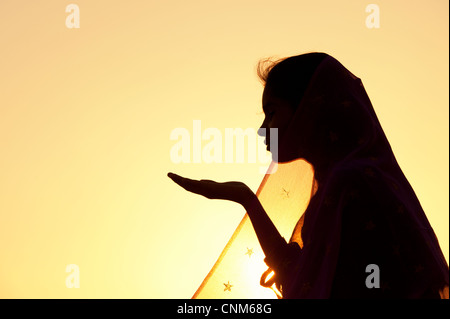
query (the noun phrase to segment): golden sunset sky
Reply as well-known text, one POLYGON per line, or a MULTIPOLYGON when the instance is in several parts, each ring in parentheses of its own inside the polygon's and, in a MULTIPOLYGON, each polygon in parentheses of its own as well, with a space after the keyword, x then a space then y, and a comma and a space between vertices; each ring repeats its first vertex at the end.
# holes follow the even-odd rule
POLYGON ((169 154, 176 141, 170 139, 171 132, 178 127, 193 132, 193 120, 201 120, 202 130, 212 126, 222 132, 227 128, 258 128, 265 117, 261 111, 262 87, 254 71, 258 60, 271 56, 282 57, 315 51, 325 52, 333 56, 362 80, 401 167, 416 193, 448 259, 449 243, 449 2, 442 0, 311 1, 301 0, 213 0, 121 1, 1 0, 0 5, 0 209, 0 298, 190 298, 208 272, 245 213, 236 203, 208 199, 184 191, 166 176, 169 171, 191 178, 244 182, 256 192, 263 177, 258 163, 174 163, 169 154), (376 3, 380 10, 380 28, 367 28, 366 5, 376 3), (80 288, 66 288, 66 266, 72 264, 79 266, 80 288), (73 3, 80 8, 80 28, 68 28, 66 6, 73 3))

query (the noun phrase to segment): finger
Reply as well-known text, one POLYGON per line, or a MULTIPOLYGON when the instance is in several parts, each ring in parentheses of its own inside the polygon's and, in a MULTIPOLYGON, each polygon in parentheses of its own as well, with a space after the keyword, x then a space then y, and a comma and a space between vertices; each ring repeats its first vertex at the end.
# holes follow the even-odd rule
POLYGON ((173 181, 177 179, 179 176, 180 175, 178 175, 170 172, 166 175, 173 180, 173 181))
POLYGON ((189 186, 190 185, 202 185, 205 183, 218 183, 214 181, 206 179, 196 180, 191 179, 183 177, 173 173, 168 173, 168 177, 170 177, 174 182, 189 186))
POLYGON ((212 180, 205 179, 201 179, 200 182, 214 183, 218 183, 212 180))
POLYGON ((167 174, 168 177, 172 179, 176 178, 180 178, 181 176, 178 175, 170 172, 167 174))
POLYGON ((183 184, 189 181, 193 181, 193 180, 186 178, 183 177, 173 173, 168 173, 168 177, 172 179, 172 180, 178 184, 183 184))
POLYGON ((189 179, 185 178, 175 174, 171 174, 169 177, 176 183, 181 186, 182 186, 189 182, 189 179))
POLYGON ((201 183, 200 181, 182 177, 176 174, 170 173, 167 175, 177 184, 182 187, 186 190, 197 193, 201 192, 201 183))

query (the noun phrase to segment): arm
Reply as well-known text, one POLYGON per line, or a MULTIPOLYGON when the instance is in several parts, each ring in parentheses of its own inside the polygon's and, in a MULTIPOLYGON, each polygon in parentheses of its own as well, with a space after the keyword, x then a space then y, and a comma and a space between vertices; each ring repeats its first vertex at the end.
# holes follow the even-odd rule
POLYGON ((254 229, 260 244, 266 256, 269 256, 273 254, 273 252, 285 246, 286 242, 280 234, 273 223, 270 218, 265 211, 256 195, 252 191, 241 204, 246 210, 254 229))
POLYGON ((272 256, 276 252, 286 246, 286 242, 281 236, 262 206, 259 200, 252 190, 243 183, 239 182, 227 182, 221 183, 210 180, 196 180, 185 178, 169 172, 168 176, 176 183, 188 191, 204 196, 209 199, 218 199, 229 200, 240 204, 246 209, 261 246, 266 256, 272 256))
MULTIPOLYGON (((246 210, 257 236, 259 242, 266 257, 265 262, 277 274, 268 285, 271 286, 274 280, 277 282, 278 286, 288 278, 289 270, 289 261, 297 257, 300 252, 300 246, 295 242, 288 244, 281 236, 262 206, 257 196, 244 184, 240 182, 230 182, 220 183, 209 180, 194 180, 182 177, 169 172, 168 176, 176 183, 188 191, 204 196, 209 199, 221 199, 233 201, 242 205, 246 210)), ((266 284, 265 279, 261 278, 266 284)))

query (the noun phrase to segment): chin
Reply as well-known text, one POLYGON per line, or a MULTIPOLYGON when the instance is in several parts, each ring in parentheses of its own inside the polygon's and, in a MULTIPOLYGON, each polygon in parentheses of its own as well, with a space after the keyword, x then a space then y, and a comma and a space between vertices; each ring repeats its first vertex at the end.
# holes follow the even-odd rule
POLYGON ((279 151, 275 154, 269 149, 272 155, 272 159, 274 162, 281 163, 286 163, 291 162, 300 158, 297 153, 291 153, 281 152, 279 151))

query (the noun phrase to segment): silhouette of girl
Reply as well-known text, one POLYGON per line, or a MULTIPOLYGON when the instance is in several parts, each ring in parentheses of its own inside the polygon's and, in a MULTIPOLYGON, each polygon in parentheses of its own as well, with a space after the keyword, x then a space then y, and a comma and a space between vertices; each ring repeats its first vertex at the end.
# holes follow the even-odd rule
POLYGON ((309 53, 280 60, 266 68, 260 67, 258 74, 265 84, 263 95, 263 108, 265 116, 261 129, 278 128, 279 144, 276 161, 286 163, 302 158, 311 164, 314 170, 315 191, 288 244, 281 236, 254 193, 242 182, 219 183, 211 180, 193 180, 169 173, 170 178, 188 191, 213 199, 230 200, 240 204, 246 209, 266 258, 266 263, 276 274, 270 281, 276 283, 284 298, 448 298, 448 267, 436 237, 414 192, 399 166, 360 79, 356 77, 334 58, 324 53, 309 53), (368 285, 368 269, 377 269, 381 277, 380 285, 368 285))

